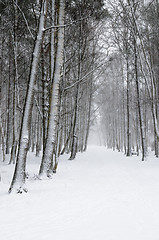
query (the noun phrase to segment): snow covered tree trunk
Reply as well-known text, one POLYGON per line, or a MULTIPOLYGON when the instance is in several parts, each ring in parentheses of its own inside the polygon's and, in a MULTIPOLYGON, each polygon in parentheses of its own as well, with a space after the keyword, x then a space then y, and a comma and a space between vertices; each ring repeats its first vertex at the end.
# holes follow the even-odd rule
MULTIPOLYGON (((51 80, 53 79, 54 65, 54 59, 55 55, 54 50, 54 46, 55 36, 54 38, 55 32, 53 27, 51 30, 51 60, 50 58, 51 62, 51 80)), ((52 0, 52 4, 51 8, 52 6, 51 13, 52 21, 52 25, 55 25, 55 0, 52 0)))
POLYGON ((134 38, 134 57, 135 73, 135 79, 136 85, 137 99, 137 103, 138 111, 139 119, 140 131, 141 139, 142 155, 142 161, 144 161, 146 156, 146 150, 145 141, 144 130, 142 116, 141 108, 140 99, 140 94, 139 85, 138 74, 137 57, 136 45, 136 41, 134 38))
POLYGON ((17 142, 17 87, 19 75, 18 72, 18 41, 17 37, 18 21, 18 15, 17 10, 18 12, 17 5, 17 0, 16 0, 16 4, 14 4, 14 12, 15 10, 14 19, 14 41, 13 46, 14 52, 14 69, 15 67, 14 74, 13 91, 13 99, 12 101, 13 107, 12 132, 13 132, 12 135, 12 145, 10 159, 9 164, 11 164, 11 162, 15 163, 16 156, 17 144, 18 140, 17 142))
POLYGON ((58 113, 59 95, 59 90, 60 74, 61 68, 63 64, 63 59, 64 39, 64 28, 61 26, 64 25, 64 17, 65 1, 63 0, 59 0, 58 3, 59 3, 58 10, 58 24, 59 26, 57 30, 57 41, 56 54, 54 58, 55 59, 54 66, 53 80, 52 81, 51 92, 49 109, 48 118, 48 123, 47 130, 46 143, 44 147, 44 150, 41 164, 39 174, 44 176, 48 176, 49 177, 52 172, 51 165, 52 167, 53 155, 56 148, 55 146, 56 144, 56 133, 58 117, 58 113))
MULTIPOLYGON (((92 84, 93 86, 93 73, 90 80, 91 81, 87 84, 89 85, 88 88, 88 101, 87 105, 88 105, 87 109, 88 107, 87 111, 86 130, 84 144, 83 148, 85 152, 87 149, 88 139, 89 135, 91 120, 91 115, 92 99, 93 95, 92 91, 93 87, 92 84)), ((94 64, 94 59, 93 61, 93 66, 94 64)))
POLYGON ((11 106, 10 108, 11 102, 11 50, 12 52, 11 47, 12 49, 11 42, 11 36, 9 33, 9 48, 8 52, 9 58, 9 67, 8 71, 9 71, 8 81, 7 98, 6 113, 7 111, 6 127, 6 142, 5 146, 6 148, 5 153, 8 154, 10 153, 10 136, 11 126, 10 119, 11 115, 10 112, 11 106))
POLYGON ((127 57, 126 61, 127 69, 127 151, 126 156, 131 156, 131 139, 130 124, 130 86, 129 71, 128 56, 127 57))
POLYGON ((17 158, 16 159, 16 164, 14 173, 10 188, 9 189, 9 194, 14 188, 18 193, 22 193, 22 190, 27 191, 24 185, 25 185, 25 176, 26 160, 28 148, 29 140, 30 122, 31 118, 32 104, 33 100, 34 86, 36 75, 39 58, 39 56, 41 45, 44 27, 45 18, 47 1, 45 0, 42 3, 42 4, 39 22, 39 26, 37 38, 35 42, 34 50, 32 58, 32 62, 30 72, 29 82, 28 83, 26 96, 24 108, 23 112, 23 116, 21 126, 19 142, 17 158))
POLYGON ((134 74, 136 86, 137 100, 138 115, 139 119, 140 133, 141 139, 142 157, 142 161, 144 161, 146 156, 146 151, 145 136, 144 125, 142 113, 141 108, 140 91, 139 79, 138 72, 138 58, 137 45, 137 41, 138 31, 136 23, 136 1, 134 0, 130 1, 128 0, 128 3, 130 7, 132 15, 132 28, 134 37, 133 38, 133 42, 134 64, 134 74))
POLYGON ((78 125, 79 106, 79 101, 80 87, 80 83, 79 81, 81 77, 82 69, 82 53, 83 47, 82 42, 83 44, 83 38, 82 33, 83 35, 82 28, 82 22, 80 22, 79 25, 79 34, 78 51, 78 58, 77 75, 77 82, 78 82, 76 87, 75 94, 74 108, 73 117, 72 134, 71 152, 71 154, 69 160, 71 160, 75 159, 77 151, 78 141, 78 137, 79 137, 77 133, 78 133, 79 126, 78 125))
POLYGON ((1 139, 2 149, 3 163, 5 160, 5 139, 3 126, 2 122, 1 113, 1 107, 0 110, 0 131, 1 139))
MULTIPOLYGON (((75 159, 77 151, 77 140, 78 142, 77 133, 77 123, 78 125, 77 121, 78 117, 77 118, 78 112, 78 108, 79 92, 79 84, 77 84, 76 96, 75 101, 74 115, 73 122, 72 138, 71 153, 69 160, 71 160, 75 159)), ((79 63, 80 65, 80 62, 79 63)))

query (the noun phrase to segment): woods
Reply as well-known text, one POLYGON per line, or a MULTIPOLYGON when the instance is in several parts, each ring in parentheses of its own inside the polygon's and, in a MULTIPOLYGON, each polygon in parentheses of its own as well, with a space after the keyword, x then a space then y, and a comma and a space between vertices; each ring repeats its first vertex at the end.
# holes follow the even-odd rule
POLYGON ((70 153, 70 160, 74 159, 78 151, 86 151, 91 119, 92 99, 95 68, 97 64, 98 28, 100 24, 100 18, 104 18, 108 12, 105 10, 103 0, 97 3, 91 2, 87 2, 56 0, 30 1, 26 3, 18 1, 2 1, 1 4, 1 61, 1 90, 5 95, 1 94, 1 149, 3 152, 3 161, 5 161, 5 154, 10 154, 10 164, 15 162, 15 169, 9 192, 13 190, 20 193, 28 191, 25 185, 26 173, 27 155, 28 151, 36 152, 36 157, 42 151, 42 157, 39 172, 39 178, 51 177, 57 170, 59 154, 70 153), (7 24, 7 30, 3 25, 7 24))
POLYGON ((98 0, 100 1, 38 0, 21 1, 17 0, 2 0, 0 4, 0 91, 0 133, 1 155, 5 163, 5 156, 9 154, 10 158, 9 164, 15 164, 15 169, 9 192, 15 191, 19 193, 28 192, 25 185, 26 175, 27 154, 30 150, 35 153, 37 157, 41 155, 41 163, 39 167, 38 179, 49 178, 58 170, 59 156, 65 153, 69 154, 69 160, 75 159, 77 153, 86 151, 90 129, 96 122, 100 123, 104 145, 115 150, 121 151, 129 158, 132 154, 141 155, 140 159, 144 161, 149 151, 155 151, 155 156, 159 157, 159 120, 158 115, 159 93, 159 0, 145 2, 141 0, 110 1, 98 0))
POLYGON ((159 5, 158 1, 152 1, 145 3, 143 1, 127 0, 128 1, 109 2, 109 5, 112 18, 107 25, 109 29, 110 42, 115 49, 111 55, 111 61, 109 69, 106 70, 107 77, 101 77, 101 81, 105 78, 106 83, 103 84, 100 91, 101 93, 101 105, 104 100, 106 104, 101 106, 102 125, 105 130, 104 133, 104 140, 106 145, 120 151, 124 151, 127 156, 131 156, 131 154, 138 154, 141 152, 143 161, 144 161, 149 151, 154 149, 156 157, 158 157, 158 77, 159 70, 158 65, 159 48, 158 50, 158 13, 159 5), (111 86, 109 82, 113 82, 111 86))

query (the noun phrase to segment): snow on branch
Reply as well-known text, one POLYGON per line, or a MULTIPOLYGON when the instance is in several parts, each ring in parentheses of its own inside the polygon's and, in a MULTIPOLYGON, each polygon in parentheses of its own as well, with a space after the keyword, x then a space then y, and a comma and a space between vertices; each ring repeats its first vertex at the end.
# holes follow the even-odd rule
POLYGON ((66 91, 77 85, 78 83, 82 82, 83 83, 88 81, 89 80, 91 79, 87 79, 84 81, 82 81, 86 78, 92 73, 99 68, 105 64, 106 63, 103 63, 101 64, 95 68, 94 68, 84 76, 80 79, 71 85, 65 88, 64 87, 64 91, 66 91))
POLYGON ((24 13, 23 12, 17 3, 13 0, 14 3, 17 7, 21 13, 23 17, 29 32, 33 40, 35 40, 35 39, 31 31, 27 20, 24 13))
POLYGON ((88 17, 81 18, 77 20, 71 22, 71 23, 60 25, 51 26, 47 28, 46 28, 43 30, 44 32, 49 30, 53 28, 62 28, 63 26, 63 28, 77 23, 78 22, 82 21, 89 18, 91 16, 86 16, 88 17))

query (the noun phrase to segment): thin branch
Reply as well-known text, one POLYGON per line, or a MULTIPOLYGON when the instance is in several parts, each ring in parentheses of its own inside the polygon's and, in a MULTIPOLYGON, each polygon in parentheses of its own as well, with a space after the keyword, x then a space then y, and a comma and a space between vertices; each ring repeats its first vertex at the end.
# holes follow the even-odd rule
MULTIPOLYGON (((66 91, 72 88, 77 85, 77 84, 81 82, 86 78, 92 73, 99 68, 105 64, 106 63, 104 63, 100 64, 100 65, 93 69, 83 77, 71 85, 65 88, 64 87, 64 91, 66 91)), ((88 80, 83 81, 85 82, 88 80)))
POLYGON ((0 1, 5 7, 5 3, 1 0, 0 1))
POLYGON ((51 27, 46 28, 43 30, 44 32, 49 30, 53 28, 62 28, 63 27, 64 28, 68 26, 70 26, 77 23, 77 22, 82 21, 89 18, 91 16, 87 16, 87 17, 82 18, 74 21, 70 23, 61 25, 49 26, 51 27))
POLYGON ((29 32, 33 40, 35 40, 35 39, 31 31, 27 20, 24 13, 23 12, 17 3, 13 0, 14 3, 17 7, 21 13, 23 17, 29 32))
POLYGON ((42 119, 43 119, 43 115, 40 108, 36 97, 35 96, 34 94, 35 106, 36 106, 38 111, 41 118, 42 119))

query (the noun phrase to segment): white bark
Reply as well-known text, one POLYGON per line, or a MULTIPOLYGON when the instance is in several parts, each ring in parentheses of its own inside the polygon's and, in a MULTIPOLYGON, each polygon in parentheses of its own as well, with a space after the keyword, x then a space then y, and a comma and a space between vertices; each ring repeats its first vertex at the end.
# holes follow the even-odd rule
MULTIPOLYGON (((51 79, 53 79, 54 64, 54 30, 52 27, 51 32, 51 79)), ((54 25, 54 19, 55 5, 54 6, 55 3, 54 2, 56 1, 52 0, 52 21, 54 25)))
MULTIPOLYGON (((63 60, 64 39, 64 28, 62 27, 58 28, 57 39, 57 49, 55 59, 55 66, 52 84, 51 95, 51 99, 49 109, 48 125, 47 132, 46 143, 42 159, 39 175, 49 176, 50 168, 51 166, 56 139, 56 130, 58 114, 58 104, 59 100, 58 96, 59 92, 60 72, 62 66, 63 60)), ((63 25, 64 23, 64 0, 60 0, 59 13, 59 25, 63 25)))
POLYGON ((25 182, 25 175, 26 159, 28 147, 29 139, 30 117, 31 119, 32 102, 33 98, 34 86, 36 75, 39 57, 40 48, 41 46, 45 19, 46 7, 46 2, 48 2, 44 0, 42 5, 39 23, 39 26, 37 38, 35 42, 35 45, 33 55, 31 68, 29 81, 27 91, 25 103, 23 116, 20 135, 18 152, 17 156, 15 169, 13 178, 9 191, 10 193, 14 187, 15 188, 17 192, 21 192, 23 189, 25 190, 24 186, 25 182))

